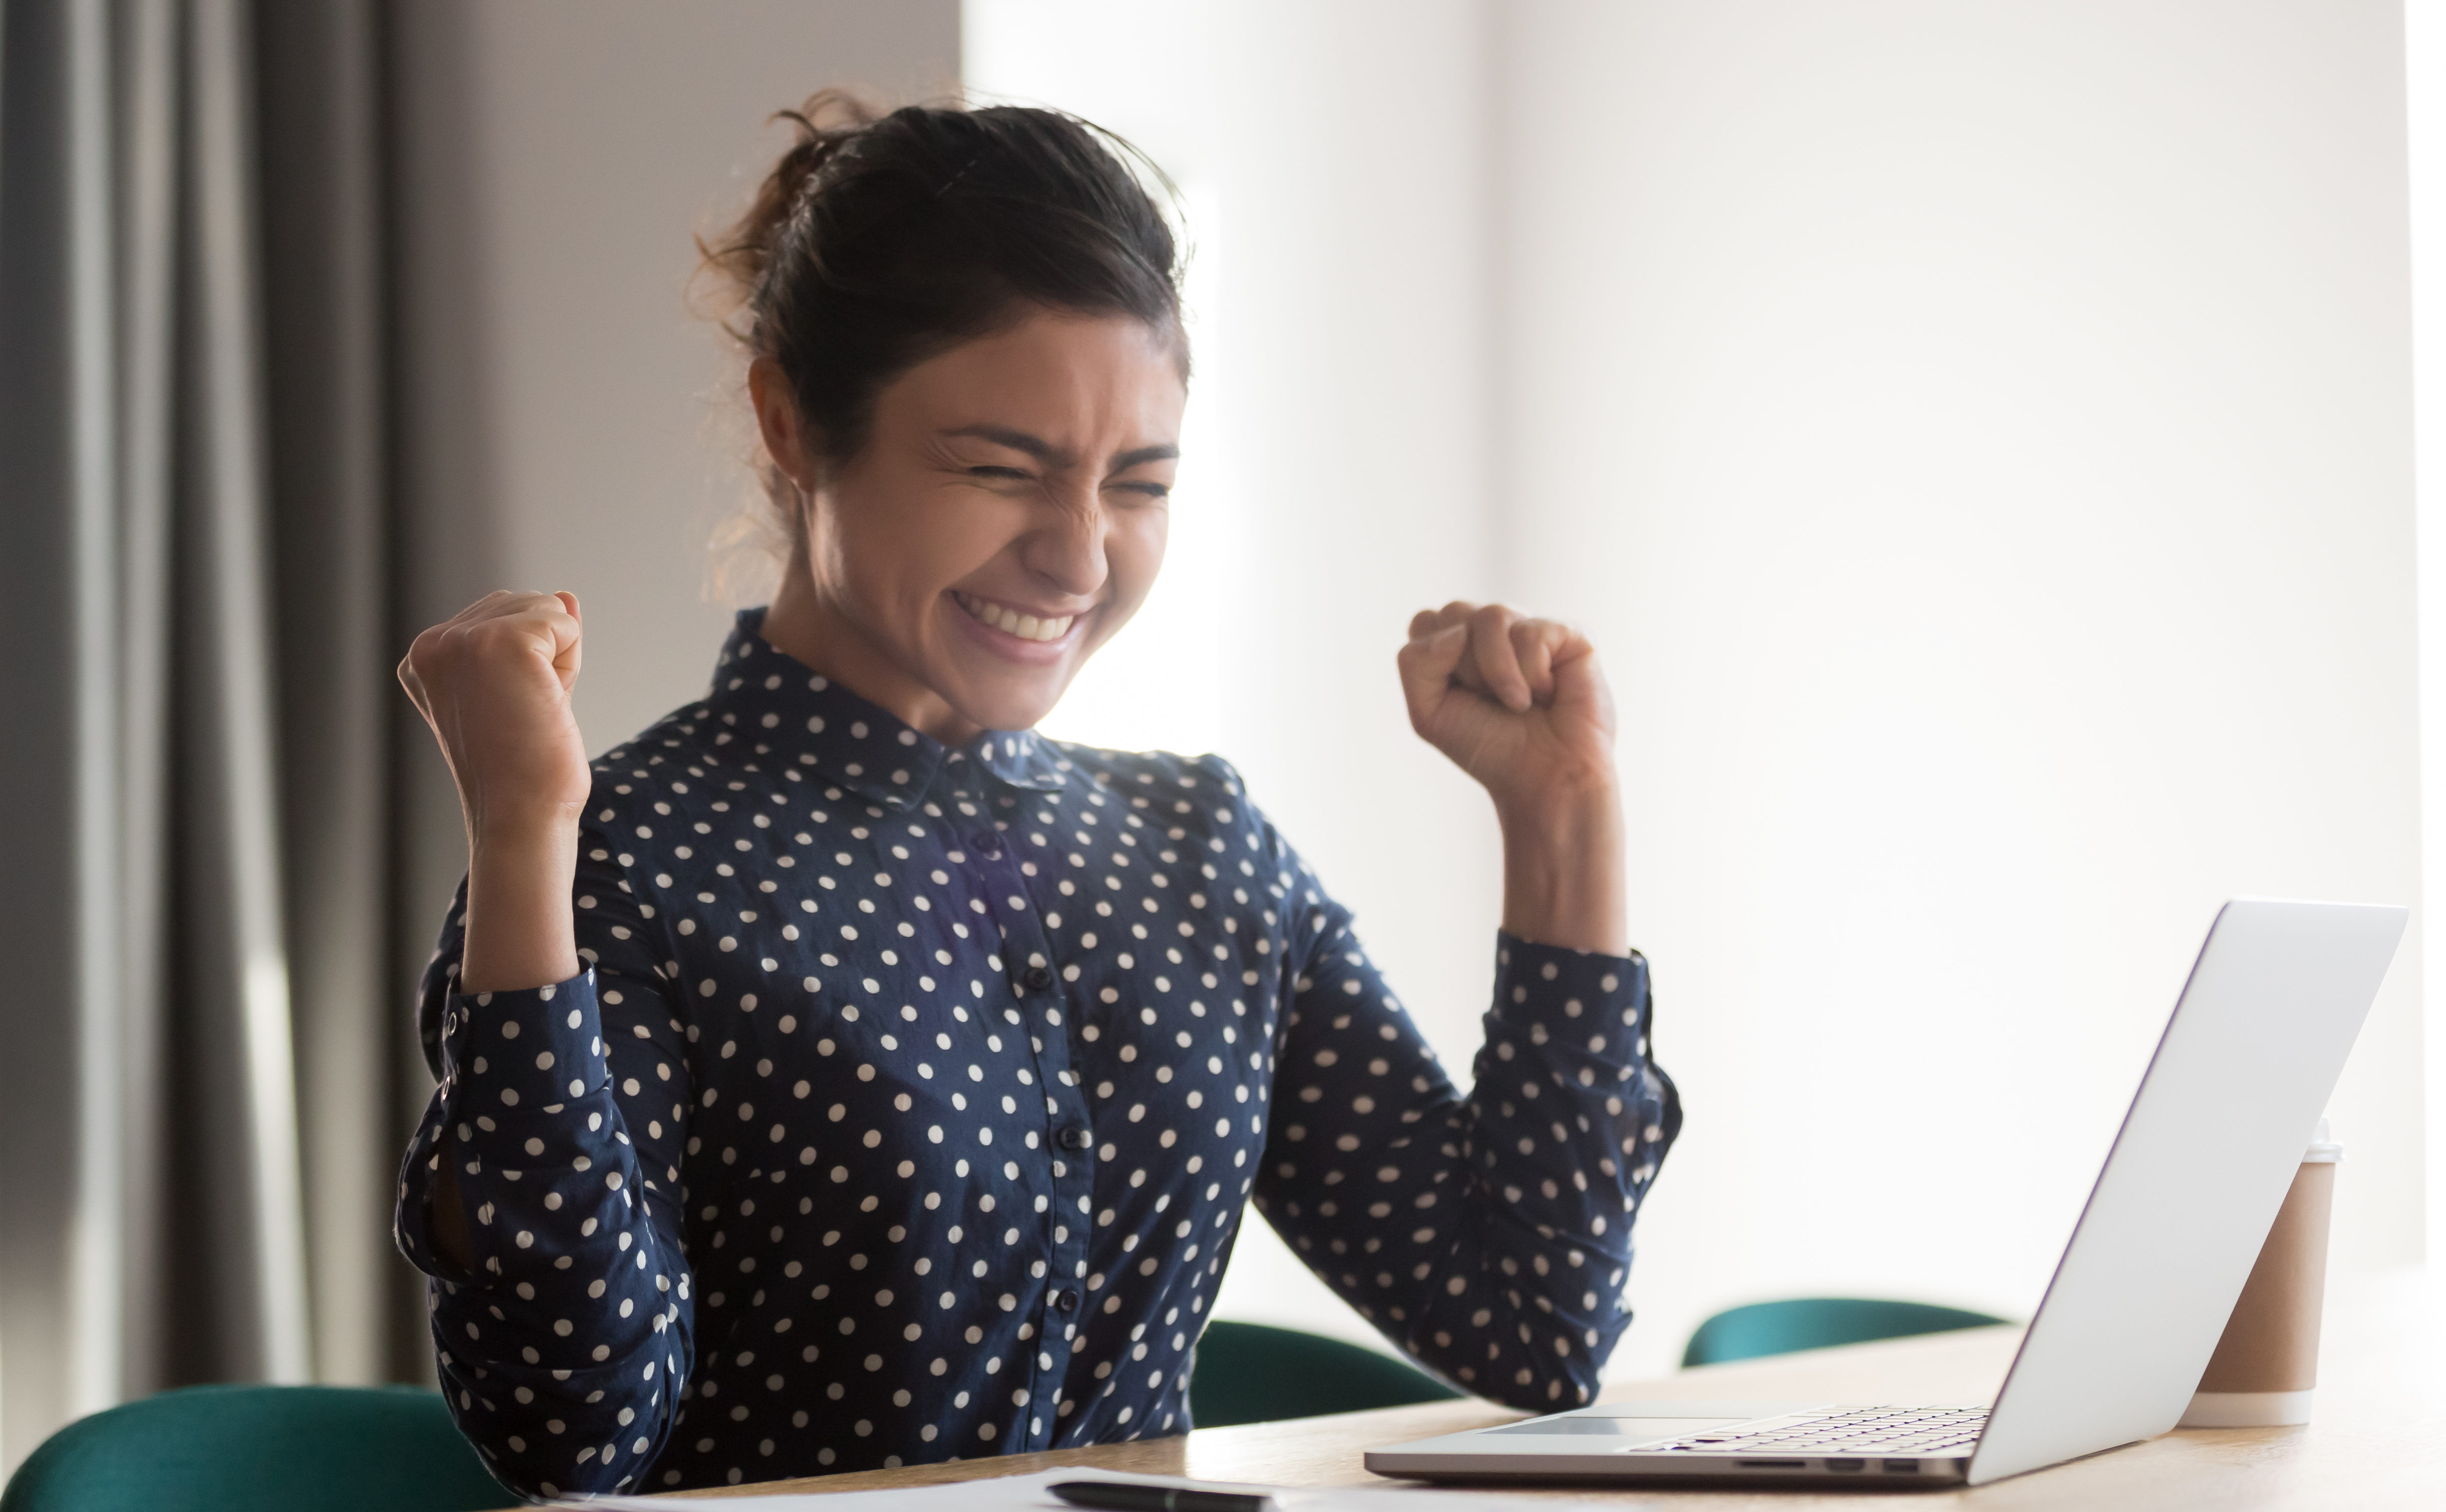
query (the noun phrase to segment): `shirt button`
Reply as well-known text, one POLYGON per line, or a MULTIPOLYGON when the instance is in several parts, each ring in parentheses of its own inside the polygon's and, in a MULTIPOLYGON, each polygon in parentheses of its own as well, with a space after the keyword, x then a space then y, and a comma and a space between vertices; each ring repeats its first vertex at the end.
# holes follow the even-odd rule
POLYGON ((1057 1291, 1051 1299, 1057 1310, 1066 1314, 1076 1311, 1079 1300, 1079 1294, 1074 1288, 1065 1287, 1057 1291))
POLYGON ((1031 992, 1044 992, 1051 986, 1054 980, 1052 972, 1044 965, 1031 965, 1023 973, 1022 980, 1024 986, 1031 992))
POLYGON ((988 831, 978 833, 971 838, 971 848, 975 853, 987 860, 999 859, 1003 851, 1002 840, 998 833, 988 831))
POLYGON ((1059 1130, 1058 1139, 1062 1148, 1073 1150, 1082 1150, 1089 1148, 1093 1142, 1091 1132, 1085 1128, 1071 1126, 1059 1130))

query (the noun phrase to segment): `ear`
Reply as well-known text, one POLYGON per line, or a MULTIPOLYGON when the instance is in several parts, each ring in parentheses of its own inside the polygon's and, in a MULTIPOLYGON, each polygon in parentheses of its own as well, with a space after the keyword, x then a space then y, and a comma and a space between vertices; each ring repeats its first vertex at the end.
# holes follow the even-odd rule
POLYGON ((760 357, 751 362, 748 373, 749 394, 763 444, 774 464, 804 495, 813 496, 818 475, 814 445, 789 380, 772 359, 760 357))

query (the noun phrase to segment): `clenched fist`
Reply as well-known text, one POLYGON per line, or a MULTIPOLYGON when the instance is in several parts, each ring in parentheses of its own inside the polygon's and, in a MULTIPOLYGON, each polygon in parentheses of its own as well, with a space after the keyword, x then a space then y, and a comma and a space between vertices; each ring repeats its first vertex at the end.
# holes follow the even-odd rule
POLYGON ((586 753, 570 703, 580 663, 581 621, 574 594, 496 591, 444 623, 421 632, 398 668, 401 681, 436 737, 459 788, 471 834, 489 826, 547 824, 565 816, 573 824, 592 784, 586 753))
POLYGON ((1500 808, 1533 803, 1567 791, 1612 783, 1613 707, 1592 646, 1577 630, 1554 621, 1526 617, 1504 605, 1477 606, 1458 601, 1414 616, 1399 663, 1413 729, 1489 790, 1500 808))
POLYGON ((445 623, 421 632, 399 667, 400 680, 437 738, 458 786, 471 850, 462 991, 511 990, 562 981, 577 972, 570 902, 578 824, 591 786, 591 770, 570 700, 579 671, 581 630, 578 602, 573 594, 495 591, 445 623))

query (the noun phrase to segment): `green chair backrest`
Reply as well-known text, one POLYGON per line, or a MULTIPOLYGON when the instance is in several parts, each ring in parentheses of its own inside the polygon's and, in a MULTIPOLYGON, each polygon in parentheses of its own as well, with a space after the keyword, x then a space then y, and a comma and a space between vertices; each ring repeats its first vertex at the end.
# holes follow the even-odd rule
POLYGON ((472 1512, 517 1505, 520 1499, 498 1484, 453 1423, 439 1393, 409 1388, 212 1386, 168 1391, 87 1416, 54 1433, 26 1460, 0 1494, 0 1512, 472 1512))
POLYGON ((1460 1394, 1411 1366, 1364 1347, 1321 1335, 1259 1324, 1218 1321, 1209 1324, 1195 1350, 1190 1391, 1193 1420, 1198 1428, 1214 1428, 1450 1399, 1460 1394))
POLYGON ((1685 1368, 1819 1348, 1998 1324, 2008 1320, 1967 1310, 1907 1301, 1826 1297, 1779 1300, 1734 1308, 1712 1316, 1693 1333, 1681 1362, 1685 1368))

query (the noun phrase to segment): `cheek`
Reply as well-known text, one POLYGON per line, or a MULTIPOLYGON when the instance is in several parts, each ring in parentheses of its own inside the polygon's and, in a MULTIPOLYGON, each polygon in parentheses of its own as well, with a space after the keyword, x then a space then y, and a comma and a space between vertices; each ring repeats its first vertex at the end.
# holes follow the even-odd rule
POLYGON ((990 511, 961 510, 955 501, 920 498, 863 501, 864 507, 843 511, 837 522, 840 588, 880 610, 922 614, 931 609, 942 591, 974 570, 991 552, 994 522, 979 516, 990 511))
POLYGON ((1134 610, 1151 591, 1163 564, 1168 539, 1169 511, 1155 508, 1126 521, 1111 537, 1107 550, 1109 569, 1120 590, 1117 597, 1134 610))

